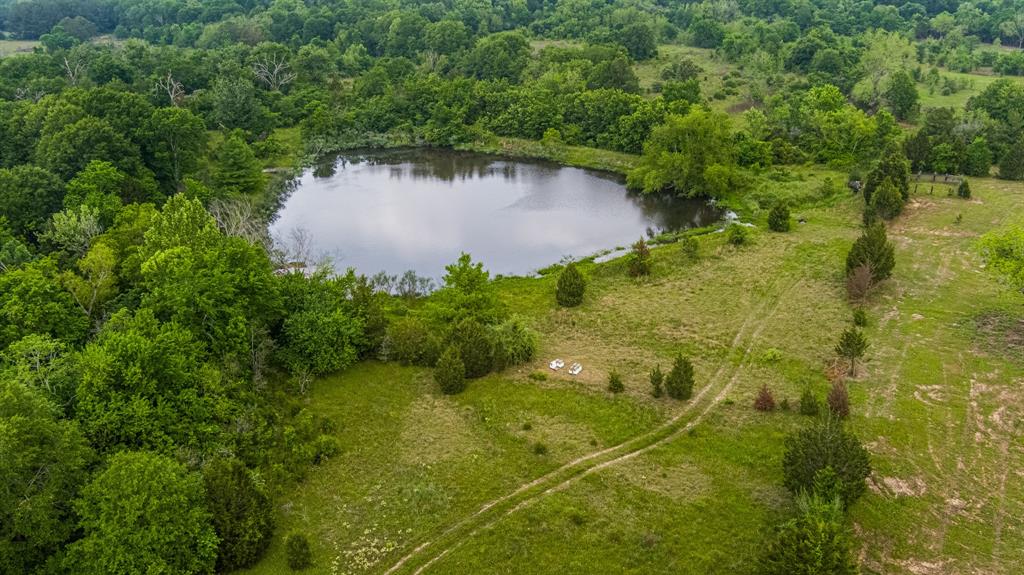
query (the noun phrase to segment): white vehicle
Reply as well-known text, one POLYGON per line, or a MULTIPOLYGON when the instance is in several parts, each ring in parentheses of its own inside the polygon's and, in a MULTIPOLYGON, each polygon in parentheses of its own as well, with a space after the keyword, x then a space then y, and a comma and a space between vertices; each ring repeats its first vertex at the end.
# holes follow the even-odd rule
POLYGON ((577 363, 573 363, 570 367, 568 371, 569 374, 575 376, 582 372, 583 368, 581 364, 577 363))
POLYGON ((555 359, 549 363, 549 368, 552 370, 557 371, 565 366, 565 362, 560 359, 555 359))

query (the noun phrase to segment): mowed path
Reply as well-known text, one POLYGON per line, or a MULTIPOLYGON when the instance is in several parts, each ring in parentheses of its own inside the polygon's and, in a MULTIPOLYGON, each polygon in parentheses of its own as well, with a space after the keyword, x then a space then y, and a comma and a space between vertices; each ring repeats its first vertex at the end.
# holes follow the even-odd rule
POLYGON ((869 335, 873 340, 872 361, 863 380, 854 384, 855 402, 864 406, 853 422, 873 452, 875 472, 869 484, 872 492, 854 512, 864 567, 876 572, 945 575, 964 573, 1020 574, 1024 548, 1024 358, 1003 333, 983 337, 978 331, 984 317, 1020 318, 1021 297, 1000 285, 986 272, 975 240, 987 231, 1024 218, 1020 210, 1023 189, 1017 184, 990 180, 970 182, 977 191, 972 202, 936 196, 918 196, 908 212, 890 227, 890 238, 897 244, 897 266, 893 278, 873 304, 879 322, 869 335))
POLYGON ((546 496, 564 489, 580 478, 635 457, 670 441, 689 431, 703 420, 731 391, 743 366, 748 362, 762 331, 771 321, 785 295, 798 286, 801 281, 787 278, 787 283, 776 281, 770 285, 757 305, 748 312, 742 324, 731 341, 730 351, 739 350, 739 360, 733 361, 725 360, 710 379, 679 412, 663 425, 649 432, 614 446, 582 456, 538 478, 523 484, 508 494, 484 504, 477 511, 452 525, 434 537, 423 541, 393 564, 384 573, 388 575, 400 573, 422 574, 439 560, 477 533, 492 526, 503 518, 529 506, 546 496))

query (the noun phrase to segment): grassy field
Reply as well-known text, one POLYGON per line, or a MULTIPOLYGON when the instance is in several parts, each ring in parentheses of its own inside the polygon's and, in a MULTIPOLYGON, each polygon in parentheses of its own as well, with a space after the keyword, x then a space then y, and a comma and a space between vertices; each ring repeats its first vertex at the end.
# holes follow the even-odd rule
MULTIPOLYGON (((655 97, 654 85, 662 83, 661 74, 662 70, 674 61, 684 58, 689 58, 704 69, 704 74, 699 77, 703 96, 710 107, 724 111, 732 110, 747 101, 749 89, 746 85, 746 81, 739 77, 739 70, 737 66, 716 55, 712 49, 705 49, 675 44, 663 44, 658 46, 658 54, 656 58, 634 64, 633 68, 639 80, 641 90, 650 97, 655 97), (729 94, 724 93, 730 88, 733 93, 729 94), (715 97, 715 93, 721 93, 721 97, 715 97)), ((536 40, 530 43, 535 51, 554 45, 565 46, 581 45, 581 43, 563 40, 536 40)))
MULTIPOLYGON (((920 96, 920 104, 922 108, 937 107, 952 107, 956 109, 963 109, 970 98, 984 90, 987 86, 1003 77, 998 75, 975 73, 965 73, 955 72, 940 68, 942 76, 968 82, 968 87, 964 88, 953 94, 943 95, 938 88, 931 92, 927 84, 919 82, 917 86, 920 96)), ((1024 78, 1013 76, 1005 76, 1013 81, 1024 84, 1024 78)))
MULTIPOLYGON (((623 261, 584 265, 592 283, 583 307, 566 311, 553 306, 553 278, 500 280, 501 297, 542 334, 540 359, 532 365, 472 382, 466 393, 449 399, 438 394, 427 370, 370 362, 315 384, 308 407, 336 421, 342 451, 281 500, 277 535, 267 557, 249 573, 284 572, 283 535, 297 529, 311 536, 316 562, 310 573, 753 573, 768 533, 792 508, 790 496, 781 486, 782 438, 807 420, 790 410, 764 414, 752 410, 752 398, 763 383, 793 406, 805 386, 824 398, 837 335, 852 314, 843 297, 841 266, 846 249, 858 233, 859 201, 844 195, 793 214, 807 219, 788 234, 755 233, 752 245, 733 249, 717 233, 702 237, 699 261, 686 261, 674 244, 656 248, 654 276, 641 282, 625 278, 623 261), (647 371, 657 363, 665 370, 679 350, 694 358, 698 380, 695 398, 683 403, 648 396, 647 371), (555 356, 587 366, 578 379, 554 373, 544 382, 527 377, 555 356), (614 369, 623 373, 627 392, 615 398, 604 390, 607 374, 614 369)), ((898 247, 896 274, 869 301, 869 361, 851 385, 853 412, 850 425, 872 451, 874 469, 869 492, 851 511, 865 572, 906 574, 1013 573, 1024 559, 1024 306, 1024 300, 987 276, 973 244, 979 234, 1010 221, 1024 196, 1022 184, 973 179, 974 200, 947 198, 945 187, 922 185, 889 234, 898 247)))
POLYGON ((724 111, 730 110, 746 101, 749 91, 746 80, 740 77, 738 66, 727 61, 724 57, 716 55, 714 50, 673 44, 664 44, 658 46, 658 56, 653 59, 637 63, 634 69, 640 81, 641 88, 648 93, 656 83, 662 83, 661 74, 662 70, 673 62, 685 58, 692 60, 704 70, 704 74, 699 77, 702 94, 710 107, 724 111))
POLYGON ((3 57, 18 53, 30 52, 36 47, 41 45, 38 41, 26 40, 0 40, 0 57, 3 57))

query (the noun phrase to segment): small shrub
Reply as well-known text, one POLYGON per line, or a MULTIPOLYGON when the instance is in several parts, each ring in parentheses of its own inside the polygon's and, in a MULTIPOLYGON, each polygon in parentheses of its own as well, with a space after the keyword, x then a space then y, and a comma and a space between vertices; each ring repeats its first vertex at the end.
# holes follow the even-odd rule
POLYGON ((523 431, 529 431, 533 430, 532 423, 527 421, 523 423, 521 427, 523 431))
POLYGON ((853 313, 853 324, 858 327, 866 327, 868 322, 867 312, 862 308, 856 308, 853 313))
POLYGON ((337 454, 340 448, 336 437, 332 435, 320 434, 310 443, 308 447, 310 454, 310 459, 313 463, 318 465, 333 456, 337 454))
POLYGON ((586 281, 582 274, 578 269, 575 263, 569 263, 559 276, 556 288, 556 300, 559 305, 565 307, 574 307, 580 305, 583 301, 586 288, 586 281))
POLYGON ((691 261, 699 259, 699 243, 697 239, 691 236, 685 236, 680 243, 680 250, 683 256, 691 261))
POLYGON ((442 348, 440 338, 430 330, 425 323, 415 318, 406 317, 396 320, 390 324, 387 330, 382 348, 384 359, 391 361, 396 361, 404 365, 430 366, 436 363, 442 348))
POLYGON ((850 408, 848 393, 845 383, 840 380, 836 380, 833 384, 827 398, 828 407, 831 414, 838 419, 844 419, 849 416, 850 408))
POLYGON ((312 556, 308 541, 305 535, 298 533, 292 533, 285 539, 286 558, 288 566, 293 570, 301 570, 307 568, 312 565, 312 556))
POLYGON ((790 403, 788 398, 784 398, 779 402, 779 406, 780 410, 788 412, 791 408, 790 403))
POLYGON ((694 373, 693 366, 689 359, 684 357, 681 354, 676 357, 672 368, 665 380, 665 386, 668 396, 674 399, 681 400, 686 400, 691 397, 694 383, 694 373))
POLYGON ((628 272, 631 277, 639 277, 649 275, 652 267, 650 250, 646 241, 642 238, 632 245, 632 251, 630 255, 628 266, 628 272))
POLYGON ((663 390, 664 376, 659 365, 654 368, 650 373, 651 393, 654 398, 661 398, 664 392, 663 390))
POLYGON ((967 179, 963 179, 957 189, 957 197, 964 199, 971 199, 971 191, 967 179))
POLYGON ((817 397, 809 387, 802 392, 800 400, 799 412, 801 415, 812 416, 817 416, 820 412, 820 403, 817 397))
POLYGON ((746 227, 739 224, 730 224, 726 231, 727 240, 729 244, 738 247, 745 245, 749 242, 749 232, 746 227))
POLYGON ((768 412, 775 410, 776 405, 774 397, 767 385, 763 385, 754 401, 754 408, 759 411, 768 412))
POLYGON ((608 384, 607 389, 611 392, 617 394, 623 392, 625 389, 622 380, 621 376, 618 372, 613 370, 609 375, 608 380, 608 384))
POLYGON ((525 323, 521 318, 514 316, 501 323, 490 328, 493 345, 494 369, 499 371, 509 367, 529 362, 534 358, 537 347, 537 335, 525 323))
POLYGON ((546 372, 540 371, 532 371, 528 376, 529 379, 536 381, 545 381, 549 378, 546 372))
POLYGON ((546 445, 542 443, 538 442, 533 444, 532 451, 534 455, 542 456, 548 454, 548 449, 546 445))
POLYGON ((849 361, 849 373, 852 377, 856 372, 857 361, 865 354, 868 344, 866 339, 861 331, 855 327, 850 327, 841 334, 840 339, 835 348, 837 355, 849 361))
POLYGON ((452 395, 462 392, 466 386, 466 370, 458 348, 453 345, 447 348, 438 361, 434 371, 434 378, 443 393, 447 395, 452 395))
POLYGON ((784 203, 779 202, 772 207, 768 215, 768 225, 770 230, 777 232, 789 232, 791 225, 789 208, 784 203))
POLYGON ((584 514, 580 511, 574 508, 570 508, 567 513, 569 520, 573 525, 577 526, 581 526, 585 524, 586 518, 584 514))
POLYGON ((775 348, 770 348, 761 353, 761 360, 766 363, 776 363, 782 359, 782 355, 781 351, 775 348))

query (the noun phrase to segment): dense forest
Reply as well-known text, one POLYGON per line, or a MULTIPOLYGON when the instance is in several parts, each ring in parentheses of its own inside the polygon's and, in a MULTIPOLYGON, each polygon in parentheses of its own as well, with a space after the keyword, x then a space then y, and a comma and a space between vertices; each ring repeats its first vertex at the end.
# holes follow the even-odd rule
MULTIPOLYGON (((646 0, 376 1, 0 0, 0 30, 8 41, 32 41, 28 52, 0 57, 0 486, 0 573, 203 573, 232 571, 258 562, 274 531, 274 497, 337 452, 333 424, 307 410, 301 398, 315 379, 371 358, 433 367, 445 392, 458 392, 467 380, 533 359, 537 335, 496 297, 488 272, 468 255, 451 264, 437 291, 424 278, 367 276, 377 270, 310 270, 302 245, 270 239, 265 226, 288 187, 289 170, 331 152, 359 147, 470 146, 497 136, 637 155, 626 182, 637 193, 725 199, 757 190, 772 167, 818 165, 849 173, 851 185, 864 193, 866 222, 895 217, 907 200, 908 176, 918 173, 1024 180, 1024 3, 1019 0, 885 3, 818 0, 664 2, 646 0), (667 45, 697 46, 739 71, 710 90, 706 68, 686 56, 665 64, 653 81, 642 81, 635 71, 667 45), (963 92, 965 72, 995 77, 960 107, 923 107, 921 85, 945 95, 963 92)), ((830 502, 815 501, 820 513, 839 514, 830 502)), ((301 567, 304 541, 294 540, 295 557, 301 567)))

